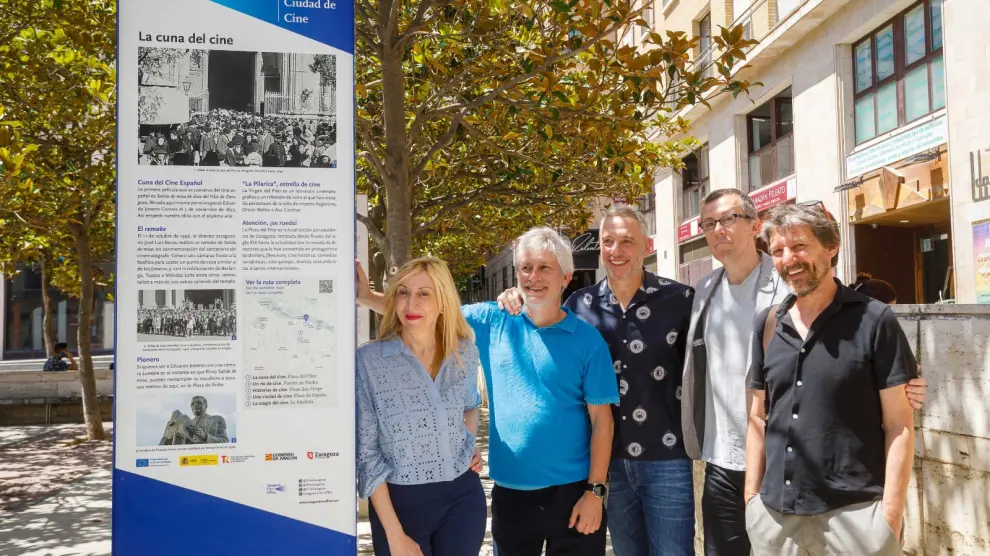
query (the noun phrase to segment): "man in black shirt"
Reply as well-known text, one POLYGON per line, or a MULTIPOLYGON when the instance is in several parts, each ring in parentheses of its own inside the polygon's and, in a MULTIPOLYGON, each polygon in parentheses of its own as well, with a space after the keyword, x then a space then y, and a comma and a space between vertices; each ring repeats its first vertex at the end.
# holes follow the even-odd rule
POLYGON ((906 337, 889 307, 840 284, 831 274, 839 252, 839 230, 823 206, 782 205, 774 209, 763 230, 776 269, 794 292, 782 303, 765 311, 767 322, 754 338, 750 388, 753 392, 746 452, 746 522, 755 555, 825 554, 890 555, 899 553, 905 500, 913 461, 914 441, 912 409, 905 394, 905 384, 916 375, 917 365, 906 337))

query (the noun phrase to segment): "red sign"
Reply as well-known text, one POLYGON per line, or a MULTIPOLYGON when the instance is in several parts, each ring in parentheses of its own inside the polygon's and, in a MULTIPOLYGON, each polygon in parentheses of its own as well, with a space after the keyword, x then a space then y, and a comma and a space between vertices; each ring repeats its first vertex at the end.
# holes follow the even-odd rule
POLYGON ((701 228, 697 225, 699 219, 695 218, 681 224, 678 229, 678 243, 680 243, 699 234, 701 228))
POLYGON ((796 191, 793 178, 774 184, 772 184, 750 194, 758 213, 795 197, 796 191))
POLYGON ((648 246, 647 255, 652 254, 656 250, 654 237, 649 237, 647 243, 647 248, 648 246))

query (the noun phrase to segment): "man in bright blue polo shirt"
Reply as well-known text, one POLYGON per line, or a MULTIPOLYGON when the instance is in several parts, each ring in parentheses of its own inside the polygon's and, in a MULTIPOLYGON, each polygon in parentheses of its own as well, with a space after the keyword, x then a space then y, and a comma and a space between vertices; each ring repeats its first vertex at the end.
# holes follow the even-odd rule
MULTIPOLYGON (((518 239, 513 253, 518 283, 527 299, 524 312, 516 317, 502 311, 493 303, 469 304, 461 309, 474 330, 488 387, 490 414, 489 472, 496 484, 492 496, 492 533, 498 556, 539 556, 545 547, 547 556, 602 556, 605 551, 606 516, 604 502, 613 431, 611 405, 619 400, 609 349, 597 330, 560 305, 560 298, 574 271, 570 243, 550 228, 534 228, 518 239)), ((381 298, 372 293, 361 271, 359 275, 359 302, 378 312, 381 298)))

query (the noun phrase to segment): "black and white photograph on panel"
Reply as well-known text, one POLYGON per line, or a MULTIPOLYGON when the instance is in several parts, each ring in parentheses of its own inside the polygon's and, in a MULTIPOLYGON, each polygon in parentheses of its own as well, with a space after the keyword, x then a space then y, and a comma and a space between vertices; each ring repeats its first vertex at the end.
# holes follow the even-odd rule
POLYGON ((138 395, 140 401, 136 415, 137 435, 137 447, 200 444, 227 444, 236 442, 236 392, 220 390, 185 390, 175 391, 147 390, 138 395))
POLYGON ((173 289, 169 290, 138 290, 137 338, 139 342, 163 342, 186 341, 231 340, 236 334, 237 327, 235 289, 173 289))
POLYGON ((334 55, 140 47, 138 56, 139 106, 139 164, 217 167, 336 168, 337 59, 334 55))

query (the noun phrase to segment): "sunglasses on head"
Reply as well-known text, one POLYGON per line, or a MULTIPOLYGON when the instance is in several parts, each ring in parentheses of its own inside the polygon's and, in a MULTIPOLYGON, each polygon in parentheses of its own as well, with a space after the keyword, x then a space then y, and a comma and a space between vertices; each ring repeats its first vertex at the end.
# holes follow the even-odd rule
POLYGON ((837 221, 833 214, 829 212, 822 201, 818 200, 811 200, 807 201, 796 203, 797 206, 819 210, 828 218, 833 221, 837 221))

